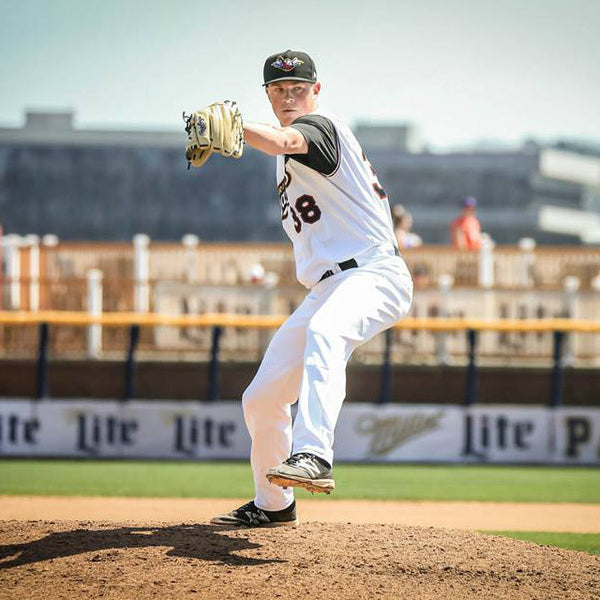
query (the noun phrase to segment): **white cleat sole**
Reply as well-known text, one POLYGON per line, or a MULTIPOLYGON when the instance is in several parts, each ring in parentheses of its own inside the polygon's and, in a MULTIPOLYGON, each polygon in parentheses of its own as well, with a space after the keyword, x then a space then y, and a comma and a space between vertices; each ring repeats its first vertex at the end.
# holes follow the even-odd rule
POLYGON ((270 483, 284 488, 291 487, 298 487, 303 488, 313 493, 321 493, 330 494, 335 488, 335 481, 332 479, 328 479, 314 480, 297 476, 289 476, 273 473, 268 473, 266 476, 270 483))

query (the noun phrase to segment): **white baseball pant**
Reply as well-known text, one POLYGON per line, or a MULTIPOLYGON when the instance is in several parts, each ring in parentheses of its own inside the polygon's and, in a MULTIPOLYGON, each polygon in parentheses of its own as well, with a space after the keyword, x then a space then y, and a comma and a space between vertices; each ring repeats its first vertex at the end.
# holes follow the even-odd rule
POLYGON ((251 461, 256 494, 254 504, 265 510, 282 510, 293 502, 293 488, 284 489, 268 482, 266 475, 268 469, 285 461, 292 453, 310 452, 333 464, 334 430, 346 391, 346 365, 354 349, 402 319, 408 312, 412 299, 412 281, 404 261, 401 257, 390 256, 333 275, 316 284, 301 304, 274 335, 253 380, 243 394, 243 407, 246 423, 252 440, 251 461), (292 430, 291 406, 297 399, 298 409, 292 430))

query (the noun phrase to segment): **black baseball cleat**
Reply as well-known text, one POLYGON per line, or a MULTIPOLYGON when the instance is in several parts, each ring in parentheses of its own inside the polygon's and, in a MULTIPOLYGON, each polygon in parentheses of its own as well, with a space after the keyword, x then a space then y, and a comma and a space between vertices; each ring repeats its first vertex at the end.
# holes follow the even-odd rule
POLYGON ((281 464, 270 469, 266 476, 269 481, 274 484, 283 487, 301 487, 306 489, 311 492, 320 492, 328 494, 335 489, 335 483, 332 474, 331 466, 324 460, 310 453, 302 452, 293 455, 281 464))
POLYGON ((299 521, 296 514, 296 505, 295 501, 288 507, 282 510, 276 511, 269 511, 258 508, 252 500, 246 504, 226 514, 216 516, 209 522, 213 525, 230 526, 255 527, 274 527, 287 526, 294 527, 298 525, 299 521))

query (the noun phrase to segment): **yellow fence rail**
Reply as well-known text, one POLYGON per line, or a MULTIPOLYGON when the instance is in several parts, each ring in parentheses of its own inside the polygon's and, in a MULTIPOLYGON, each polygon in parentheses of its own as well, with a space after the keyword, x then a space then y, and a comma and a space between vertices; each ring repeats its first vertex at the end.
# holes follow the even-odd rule
MULTIPOLYGON (((270 329, 279 327, 288 317, 279 315, 246 315, 211 313, 199 315, 177 315, 153 313, 114 312, 97 315, 75 311, 0 311, 0 325, 38 325, 42 324, 78 326, 99 325, 114 327, 128 327, 134 325, 146 327, 161 326, 186 327, 228 327, 270 329)), ((455 331, 473 330, 477 331, 532 332, 600 333, 600 322, 581 319, 553 318, 545 319, 508 319, 494 320, 459 318, 406 318, 393 327, 399 330, 455 331)))

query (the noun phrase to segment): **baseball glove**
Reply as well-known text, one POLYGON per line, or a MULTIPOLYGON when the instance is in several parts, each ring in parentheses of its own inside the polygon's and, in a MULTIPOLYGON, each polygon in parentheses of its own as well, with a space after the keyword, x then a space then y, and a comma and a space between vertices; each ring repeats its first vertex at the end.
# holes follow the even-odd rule
POLYGON ((235 102, 225 101, 212 104, 187 116, 183 113, 185 128, 188 138, 185 153, 189 166, 200 167, 206 162, 213 152, 219 152, 224 156, 238 158, 242 156, 244 139, 243 130, 243 122, 241 114, 235 102))

